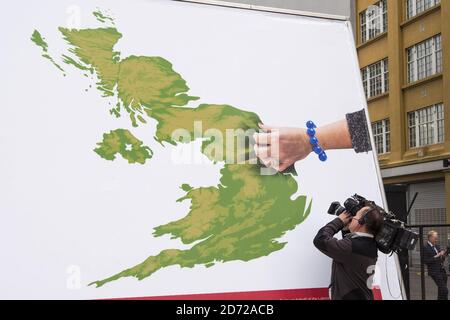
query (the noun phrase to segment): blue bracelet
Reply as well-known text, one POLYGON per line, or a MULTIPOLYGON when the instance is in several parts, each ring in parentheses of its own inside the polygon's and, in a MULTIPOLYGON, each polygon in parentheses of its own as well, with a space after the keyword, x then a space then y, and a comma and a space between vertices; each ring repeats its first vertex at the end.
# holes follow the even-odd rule
POLYGON ((310 138, 310 140, 309 141, 313 148, 314 153, 315 153, 319 156, 320 161, 325 162, 328 158, 325 151, 319 146, 319 142, 316 136, 316 126, 313 121, 308 121, 306 124, 307 130, 307 134, 310 138))

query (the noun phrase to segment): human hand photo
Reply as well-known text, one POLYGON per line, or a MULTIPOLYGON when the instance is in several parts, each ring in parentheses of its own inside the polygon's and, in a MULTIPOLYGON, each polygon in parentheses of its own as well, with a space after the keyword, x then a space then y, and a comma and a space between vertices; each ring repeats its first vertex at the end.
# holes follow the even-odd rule
POLYGON ((353 218, 347 211, 345 211, 338 216, 340 220, 344 223, 345 226, 348 226, 351 222, 353 218))
POLYGON ((366 116, 364 109, 360 111, 346 115, 346 119, 313 129, 313 138, 308 134, 308 130, 303 128, 288 128, 259 124, 262 132, 254 134, 255 144, 255 153, 262 163, 267 167, 272 167, 281 173, 296 162, 305 159, 311 152, 315 151, 314 142, 319 148, 319 152, 334 149, 353 149, 358 153, 372 150, 366 116))

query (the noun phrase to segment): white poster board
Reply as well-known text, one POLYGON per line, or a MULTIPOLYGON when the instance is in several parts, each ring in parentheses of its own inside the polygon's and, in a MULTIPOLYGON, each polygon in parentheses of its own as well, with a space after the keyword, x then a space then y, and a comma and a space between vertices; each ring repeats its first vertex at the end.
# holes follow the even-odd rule
MULTIPOLYGON (((0 54, 2 101, 0 108, 0 236, 2 263, 0 268, 1 298, 45 298, 80 299, 141 297, 246 292, 283 292, 287 290, 326 289, 329 284, 331 261, 314 247, 312 241, 319 228, 332 218, 325 213, 332 201, 343 201, 356 192, 381 204, 383 199, 374 153, 356 154, 353 150, 329 151, 329 161, 322 163, 313 155, 295 165, 299 176, 288 178, 299 182, 290 199, 304 196, 311 209, 306 217, 306 206, 298 210, 306 218, 273 240, 283 248, 275 250, 260 243, 248 231, 251 246, 245 247, 243 238, 219 238, 213 247, 206 245, 194 253, 184 254, 194 246, 228 230, 222 224, 204 238, 195 236, 211 226, 193 221, 167 229, 185 235, 184 242, 167 234, 159 237, 153 236, 154 228, 182 219, 190 213, 192 199, 176 202, 193 190, 205 190, 196 200, 199 206, 210 201, 217 193, 207 193, 222 183, 224 162, 213 163, 200 153, 201 141, 176 146, 155 141, 158 121, 147 114, 133 126, 129 114, 141 107, 138 96, 155 88, 142 90, 130 98, 121 88, 135 85, 136 79, 153 79, 145 62, 157 63, 174 85, 156 97, 147 97, 156 111, 155 102, 194 109, 203 104, 226 105, 257 114, 265 123, 284 126, 303 127, 308 119, 320 125, 343 119, 346 114, 366 107, 350 24, 344 21, 162 0, 106 1, 95 0, 57 1, 9 1, 0 14, 3 47, 0 54), (150 275, 146 265, 137 273, 145 276, 139 281, 134 277, 119 277, 98 288, 90 283, 113 276, 166 249, 175 249, 157 261, 161 267, 150 275), (139 57, 133 80, 119 85, 114 77, 126 69, 123 63, 117 72, 116 65, 133 56, 139 57), (194 150, 196 162, 182 163, 174 161, 186 146, 194 150), (109 154, 122 140, 126 141, 125 150, 138 153, 128 157, 109 154), (63 27, 85 51, 74 52, 74 45, 65 40, 58 27, 63 27), (202 255, 227 255, 231 261, 204 263, 202 255), (113 43, 116 56, 102 56, 117 32, 122 36, 113 43), (75 29, 94 30, 92 36, 75 37, 75 29), (123 104, 120 118, 110 112, 118 102, 123 104), (95 30, 108 28, 111 34, 98 37, 95 30), (127 111, 126 101, 134 107, 127 111)), ((241 208, 237 198, 260 191, 261 185, 245 185, 233 197, 220 199, 224 216, 209 207, 203 211, 217 219, 236 218, 231 227, 240 228, 250 217, 239 218, 240 209, 257 211, 259 207, 241 208)), ((401 294, 395 260, 380 254, 376 279, 384 299, 400 299, 401 294)))

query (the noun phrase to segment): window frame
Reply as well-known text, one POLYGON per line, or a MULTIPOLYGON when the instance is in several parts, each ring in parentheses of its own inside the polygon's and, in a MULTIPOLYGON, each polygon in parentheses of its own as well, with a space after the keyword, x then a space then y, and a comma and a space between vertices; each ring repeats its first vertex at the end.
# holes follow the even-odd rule
POLYGON ((378 155, 383 155, 391 153, 391 141, 390 136, 391 132, 390 127, 390 118, 385 118, 387 119, 380 120, 372 123, 372 131, 374 139, 375 145, 374 147, 378 155), (379 143, 381 137, 381 151, 379 148, 379 143), (382 129, 380 133, 378 129, 382 129))
POLYGON ((364 91, 367 99, 369 99, 389 92, 389 61, 387 57, 385 58, 365 67, 361 69, 361 76, 362 78, 364 91))
POLYGON ((440 4, 442 0, 406 0, 406 20, 407 20, 411 19, 420 14, 440 4), (417 5, 420 4, 420 6, 417 5))
POLYGON ((444 103, 438 103, 433 105, 413 111, 408 113, 407 117, 408 125, 408 144, 410 149, 419 148, 432 145, 441 144, 445 142, 445 124, 444 103))
POLYGON ((387 32, 388 23, 387 14, 387 0, 381 0, 370 6, 359 14, 360 30, 360 43, 364 44, 369 41, 386 32, 387 32), (371 26, 371 28, 368 27, 371 26))
POLYGON ((443 71, 442 43, 442 34, 438 34, 433 36, 406 49, 407 77, 408 84, 410 84, 427 78, 443 71))

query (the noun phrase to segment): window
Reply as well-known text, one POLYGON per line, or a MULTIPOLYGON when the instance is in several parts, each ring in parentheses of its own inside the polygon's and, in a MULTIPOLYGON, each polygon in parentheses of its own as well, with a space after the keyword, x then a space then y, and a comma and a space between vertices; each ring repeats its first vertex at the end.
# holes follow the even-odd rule
POLYGON ((442 1, 438 0, 407 0, 407 19, 409 19, 429 9, 434 6, 438 5, 442 1))
POLYGON ((411 83, 428 77, 438 73, 442 72, 442 54, 441 35, 439 34, 407 49, 408 73, 408 82, 411 83))
POLYGON ((388 58, 377 62, 362 69, 361 71, 364 89, 367 98, 369 98, 385 93, 389 91, 389 83, 388 58))
POLYGON ((387 153, 391 152, 390 151, 390 121, 389 119, 385 119, 377 122, 372 123, 373 136, 374 134, 375 147, 379 155, 387 153))
POLYGON ((382 0, 373 5, 369 6, 367 9, 360 13, 361 42, 364 43, 387 31, 387 0, 382 0))
POLYGON ((410 148, 418 147, 440 143, 443 143, 445 139, 444 124, 444 108, 443 103, 408 113, 409 129, 409 144, 410 148))

